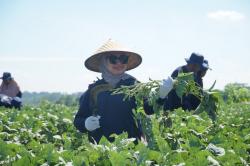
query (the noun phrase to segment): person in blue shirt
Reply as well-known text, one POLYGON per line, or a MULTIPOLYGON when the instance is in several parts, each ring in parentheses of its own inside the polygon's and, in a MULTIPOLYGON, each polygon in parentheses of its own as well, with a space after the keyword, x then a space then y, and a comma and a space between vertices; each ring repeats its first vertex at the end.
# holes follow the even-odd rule
MULTIPOLYGON (((74 120, 75 127, 81 132, 87 132, 89 137, 89 141, 93 143, 98 143, 103 135, 110 141, 114 141, 110 134, 120 134, 127 131, 129 138, 136 138, 138 141, 142 135, 141 129, 137 126, 132 110, 137 108, 136 102, 134 98, 123 100, 125 94, 112 94, 112 90, 124 86, 134 85, 137 81, 134 77, 126 73, 126 71, 133 69, 140 65, 142 61, 142 57, 138 54, 124 47, 118 43, 111 40, 109 40, 93 55, 86 60, 85 63, 86 68, 92 71, 101 73, 102 78, 91 84, 89 86, 86 92, 80 97, 80 106, 74 120)), ((144 109, 146 114, 153 114, 153 109, 148 103, 146 98, 144 101, 144 109)))

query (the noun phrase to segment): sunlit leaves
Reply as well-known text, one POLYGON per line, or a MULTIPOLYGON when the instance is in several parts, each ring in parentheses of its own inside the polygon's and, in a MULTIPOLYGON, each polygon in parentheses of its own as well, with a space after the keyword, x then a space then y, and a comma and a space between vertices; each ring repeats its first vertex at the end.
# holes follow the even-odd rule
MULTIPOLYGON (((159 109, 159 114, 148 116, 141 114, 144 118, 146 127, 150 127, 146 130, 148 137, 152 135, 152 143, 138 141, 136 143, 134 138, 128 138, 126 133, 119 135, 111 135, 116 139, 111 144, 104 136, 98 145, 89 143, 87 139, 87 135, 77 132, 72 123, 75 112, 75 108, 66 107, 61 105, 54 105, 45 103, 37 108, 25 107, 21 110, 9 109, 0 108, 0 165, 69 165, 135 165, 207 165, 211 164, 230 165, 249 165, 250 161, 250 105, 241 103, 237 104, 229 104, 219 107, 217 120, 213 122, 205 111, 197 115, 180 109, 167 113, 159 109), (222 153, 218 153, 217 149, 222 150, 222 153), (212 144, 214 148, 209 148, 212 144)), ((138 108, 136 112, 143 113, 142 108, 138 108)))

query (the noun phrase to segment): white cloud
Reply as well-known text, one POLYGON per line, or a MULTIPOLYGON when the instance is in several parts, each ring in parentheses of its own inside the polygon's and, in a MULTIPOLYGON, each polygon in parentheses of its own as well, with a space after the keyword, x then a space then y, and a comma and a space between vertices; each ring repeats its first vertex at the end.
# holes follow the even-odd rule
POLYGON ((219 11, 209 12, 207 15, 208 18, 210 19, 222 21, 223 20, 236 21, 243 20, 245 19, 245 15, 244 15, 241 13, 234 11, 229 11, 217 10, 219 11))

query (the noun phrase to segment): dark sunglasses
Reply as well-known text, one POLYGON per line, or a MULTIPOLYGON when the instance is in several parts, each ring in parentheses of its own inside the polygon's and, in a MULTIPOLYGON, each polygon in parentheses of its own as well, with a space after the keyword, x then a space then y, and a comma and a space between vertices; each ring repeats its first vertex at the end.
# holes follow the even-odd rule
POLYGON ((127 64, 128 62, 129 57, 126 55, 114 56, 116 55, 111 55, 107 57, 110 63, 113 64, 117 64, 118 62, 118 61, 122 64, 127 64))

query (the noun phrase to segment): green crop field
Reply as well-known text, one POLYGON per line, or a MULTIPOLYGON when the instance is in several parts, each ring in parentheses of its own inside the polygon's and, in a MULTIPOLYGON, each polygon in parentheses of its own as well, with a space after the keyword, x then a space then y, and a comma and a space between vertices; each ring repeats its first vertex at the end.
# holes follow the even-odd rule
POLYGON ((24 106, 21 110, 0 108, 0 165, 17 165, 15 166, 41 165, 45 166, 50 165, 112 165, 116 166, 127 165, 174 165, 179 166, 190 165, 246 165, 250 165, 250 114, 249 91, 246 91, 248 96, 244 97, 234 95, 244 92, 234 90, 231 86, 223 94, 227 101, 221 101, 217 111, 217 119, 213 122, 205 110, 197 115, 192 112, 186 112, 180 109, 167 113, 162 110, 158 110, 158 114, 147 116, 147 131, 150 130, 150 137, 147 142, 142 141, 135 145, 133 139, 127 139, 126 133, 118 136, 114 134, 115 142, 110 143, 103 137, 99 145, 89 144, 86 134, 79 133, 74 127, 72 122, 75 114, 77 111, 77 107, 68 107, 63 105, 44 102, 39 107, 24 106))

